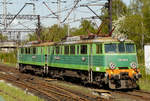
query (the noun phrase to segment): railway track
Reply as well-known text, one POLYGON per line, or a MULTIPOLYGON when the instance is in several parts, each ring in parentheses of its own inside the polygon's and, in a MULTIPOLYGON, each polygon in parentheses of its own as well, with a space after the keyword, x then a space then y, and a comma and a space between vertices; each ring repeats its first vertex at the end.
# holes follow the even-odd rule
POLYGON ((150 92, 148 92, 140 90, 135 90, 131 91, 118 91, 112 92, 116 94, 124 95, 128 98, 129 97, 135 99, 135 101, 150 101, 150 92))
POLYGON ((62 87, 47 83, 47 82, 43 80, 37 79, 38 78, 30 75, 20 73, 16 70, 12 69, 11 71, 9 68, 9 70, 5 68, 4 70, 4 68, 0 68, 0 71, 3 71, 1 72, 0 73, 0 79, 1 79, 5 80, 14 84, 15 85, 20 87, 24 89, 28 92, 28 91, 31 92, 35 93, 40 96, 43 96, 41 97, 48 99, 46 100, 55 101, 67 101, 65 100, 70 101, 89 101, 93 100, 104 101, 104 99, 96 96, 89 95, 85 95, 81 93, 72 91, 68 89, 66 89, 62 87))
POLYGON ((141 90, 106 90, 98 89, 94 89, 95 92, 99 93, 103 93, 103 92, 107 94, 107 93, 111 95, 111 99, 113 99, 113 101, 115 101, 115 99, 118 101, 118 100, 121 101, 119 100, 124 101, 134 101, 132 100, 137 101, 150 101, 150 92, 145 91, 141 90), (125 99, 127 100, 124 100, 125 99))
MULTIPOLYGON (((106 99, 104 99, 100 97, 88 94, 80 93, 82 92, 77 92, 68 88, 68 89, 61 86, 57 86, 42 78, 28 74, 24 74, 20 73, 19 72, 17 69, 3 68, 0 67, 0 71, 3 71, 1 72, 0 73, 0 79, 3 79, 21 87, 22 88, 27 89, 27 91, 35 93, 38 95, 51 101, 66 101, 64 100, 71 101, 109 101, 106 99)), ((125 91, 112 91, 108 90, 109 93, 116 96, 116 95, 120 95, 125 97, 135 99, 137 101, 149 101, 150 99, 150 92, 146 92, 141 90, 125 91)), ((112 99, 115 100, 115 98, 112 99)), ((108 100, 110 101, 110 99, 108 100)))
POLYGON ((127 92, 128 95, 135 96, 141 98, 142 100, 146 100, 149 101, 150 99, 150 92, 148 92, 140 90, 135 90, 131 92, 127 92))
POLYGON ((47 99, 53 100, 57 100, 58 101, 58 100, 48 93, 44 91, 37 89, 38 88, 34 86, 34 87, 30 84, 25 83, 17 80, 17 78, 14 78, 8 75, 0 74, 0 78, 7 81, 12 83, 15 84, 15 85, 20 87, 24 89, 25 90, 27 91, 25 92, 32 91, 30 92, 42 93, 42 95, 47 97, 47 99), (16 80, 15 81, 15 79, 16 79, 16 80))

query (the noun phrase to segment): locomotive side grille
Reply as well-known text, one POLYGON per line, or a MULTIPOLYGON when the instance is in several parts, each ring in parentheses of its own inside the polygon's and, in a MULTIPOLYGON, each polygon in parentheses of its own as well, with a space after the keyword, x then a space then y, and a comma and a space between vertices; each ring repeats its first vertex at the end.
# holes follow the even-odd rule
POLYGON ((128 69, 128 67, 117 67, 120 69, 128 69))

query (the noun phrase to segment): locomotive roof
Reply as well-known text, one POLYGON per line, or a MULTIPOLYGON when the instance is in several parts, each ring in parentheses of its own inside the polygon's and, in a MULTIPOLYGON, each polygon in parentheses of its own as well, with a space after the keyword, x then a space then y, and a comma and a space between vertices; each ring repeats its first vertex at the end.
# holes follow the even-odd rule
MULTIPOLYGON (((89 43, 94 43, 103 42, 101 43, 107 42, 105 43, 114 42, 120 42, 117 38, 107 37, 97 37, 99 38, 89 39, 84 40, 80 40, 66 41, 68 40, 57 42, 46 42, 42 43, 30 44, 25 45, 22 47, 27 47, 42 46, 56 45, 60 45, 65 44, 63 45, 68 44, 82 44, 86 43, 84 44, 89 43)), ((127 39, 123 41, 125 42, 129 42, 133 43, 134 42, 128 39, 127 39)))

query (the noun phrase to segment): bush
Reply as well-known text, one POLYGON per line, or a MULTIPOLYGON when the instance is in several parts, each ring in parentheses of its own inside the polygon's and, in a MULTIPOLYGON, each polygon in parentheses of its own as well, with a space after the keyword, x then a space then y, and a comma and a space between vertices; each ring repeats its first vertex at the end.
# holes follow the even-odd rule
POLYGON ((142 77, 139 81, 138 83, 140 87, 140 89, 148 91, 150 91, 150 84, 149 86, 150 80, 150 75, 146 74, 145 67, 144 65, 139 65, 140 71, 142 75, 142 77))
POLYGON ((144 64, 144 51, 142 49, 138 49, 140 50, 137 50, 137 55, 139 64, 144 64))
POLYGON ((17 51, 12 51, 14 52, 6 53, 0 53, 0 62, 7 63, 12 63, 13 64, 17 63, 17 51))

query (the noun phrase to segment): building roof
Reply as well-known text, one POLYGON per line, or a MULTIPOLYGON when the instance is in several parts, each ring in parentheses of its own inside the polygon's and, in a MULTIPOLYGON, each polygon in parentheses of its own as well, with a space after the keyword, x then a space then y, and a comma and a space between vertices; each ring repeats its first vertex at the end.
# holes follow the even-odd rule
POLYGON ((3 48, 10 48, 8 47, 12 48, 16 48, 17 46, 16 42, 0 42, 0 47, 3 48))

